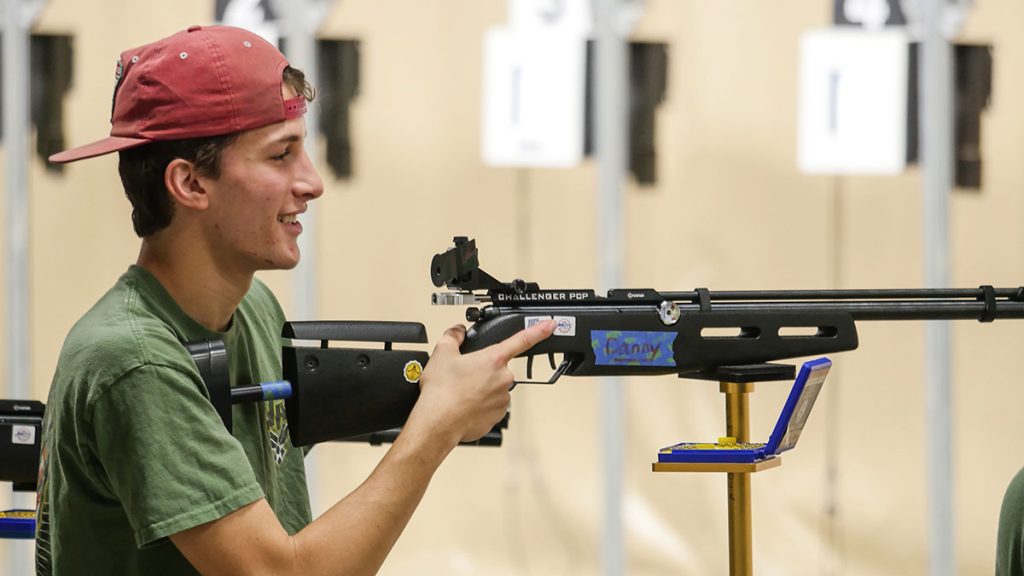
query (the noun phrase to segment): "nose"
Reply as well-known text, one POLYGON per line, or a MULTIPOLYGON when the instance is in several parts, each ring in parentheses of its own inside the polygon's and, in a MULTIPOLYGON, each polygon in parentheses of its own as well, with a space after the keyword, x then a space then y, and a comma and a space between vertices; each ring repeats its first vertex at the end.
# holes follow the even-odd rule
POLYGON ((308 155, 303 148, 302 157, 296 177, 293 189, 293 193, 307 202, 315 199, 321 196, 324 190, 324 186, 323 181, 317 171, 309 155, 308 155))

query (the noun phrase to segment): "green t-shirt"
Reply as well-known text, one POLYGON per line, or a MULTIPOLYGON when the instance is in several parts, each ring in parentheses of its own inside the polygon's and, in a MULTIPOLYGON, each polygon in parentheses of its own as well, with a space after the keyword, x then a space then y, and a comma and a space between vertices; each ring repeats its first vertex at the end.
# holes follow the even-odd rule
POLYGON ((996 576, 1024 576, 1024 468, 1015 475, 1008 487, 1003 499, 999 517, 997 541, 996 576))
POLYGON ((211 332, 185 314, 155 278, 142 268, 132 266, 106 295, 73 327, 65 342, 51 388, 44 423, 37 534, 37 573, 41 575, 196 574, 167 536, 224 516, 265 496, 284 528, 293 535, 311 521, 302 452, 290 443, 283 400, 233 406, 233 435, 227 431, 210 400, 197 368, 182 343, 220 337, 227 347, 231 386, 280 380, 282 310, 268 288, 256 279, 236 311, 226 333, 211 332))

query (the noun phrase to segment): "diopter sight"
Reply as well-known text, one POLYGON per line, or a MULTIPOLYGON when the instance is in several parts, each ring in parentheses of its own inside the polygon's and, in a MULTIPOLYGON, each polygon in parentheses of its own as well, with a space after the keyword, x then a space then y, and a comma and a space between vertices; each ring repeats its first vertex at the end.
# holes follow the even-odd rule
POLYGON ((466 305, 488 300, 494 293, 521 294, 540 289, 537 284, 518 279, 508 283, 502 283, 479 268, 479 258, 475 240, 464 236, 454 236, 453 246, 444 252, 433 257, 430 271, 433 284, 437 287, 444 286, 456 292, 433 293, 432 304, 439 305, 466 305), (487 291, 487 296, 475 294, 474 291, 487 291))

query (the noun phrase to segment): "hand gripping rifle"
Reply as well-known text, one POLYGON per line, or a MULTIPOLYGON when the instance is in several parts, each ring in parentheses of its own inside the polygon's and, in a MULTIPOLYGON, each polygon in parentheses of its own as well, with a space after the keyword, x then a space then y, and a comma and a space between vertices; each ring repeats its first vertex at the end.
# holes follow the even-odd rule
POLYGON ((661 292, 651 289, 611 289, 603 298, 590 289, 543 290, 535 283, 518 280, 503 284, 480 269, 475 240, 455 236, 453 248, 432 258, 431 275, 434 284, 454 291, 433 294, 433 305, 489 304, 467 309, 466 316, 471 325, 461 349, 466 354, 503 340, 537 321, 554 317, 558 325, 552 336, 520 355, 527 357, 527 380, 532 378, 533 357, 547 354, 554 372, 548 381, 523 383, 553 384, 562 376, 609 376, 675 374, 687 378, 714 379, 772 361, 857 349, 856 320, 947 320, 970 319, 988 323, 998 318, 1024 318, 1024 288, 924 289, 710 291, 704 288, 683 292, 661 292), (555 366, 554 354, 561 354, 561 362, 555 366))

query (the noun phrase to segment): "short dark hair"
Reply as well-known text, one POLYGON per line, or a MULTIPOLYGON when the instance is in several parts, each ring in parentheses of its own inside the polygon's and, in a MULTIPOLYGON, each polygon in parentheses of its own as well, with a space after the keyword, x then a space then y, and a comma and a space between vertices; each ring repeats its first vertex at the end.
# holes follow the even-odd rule
MULTIPOLYGON (((221 152, 236 141, 240 132, 225 135, 179 140, 159 141, 119 152, 119 172, 126 196, 133 206, 132 222, 135 233, 140 237, 152 235, 169 225, 174 215, 174 204, 164 184, 164 175, 170 162, 179 158, 193 163, 200 174, 213 179, 219 179, 221 152)), ((315 90, 306 80, 303 71, 287 66, 282 73, 282 82, 311 102, 315 97, 315 90)))

